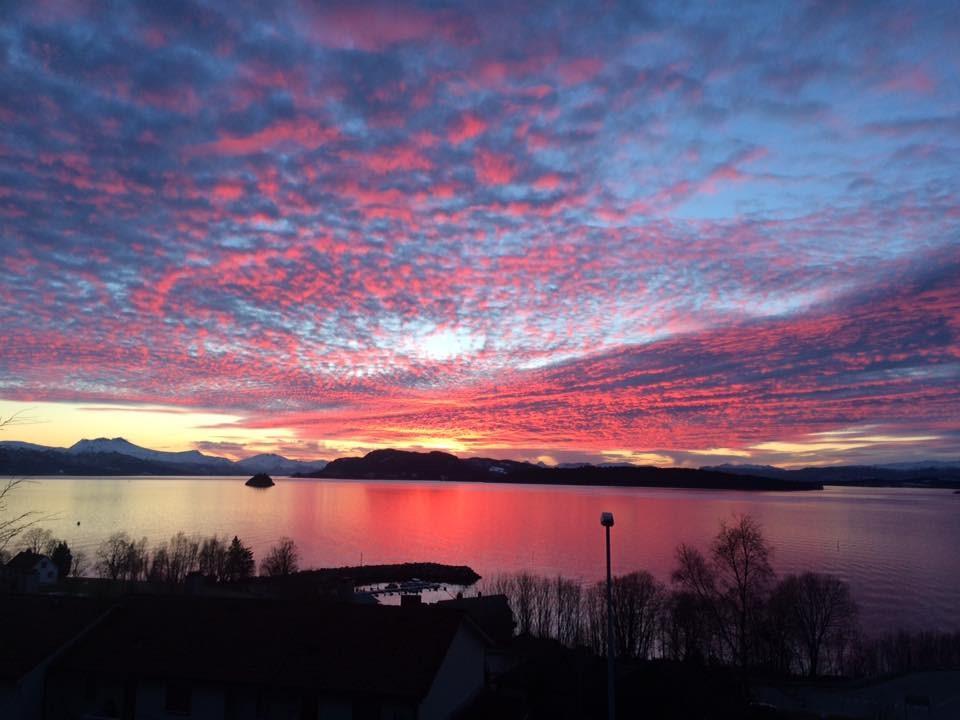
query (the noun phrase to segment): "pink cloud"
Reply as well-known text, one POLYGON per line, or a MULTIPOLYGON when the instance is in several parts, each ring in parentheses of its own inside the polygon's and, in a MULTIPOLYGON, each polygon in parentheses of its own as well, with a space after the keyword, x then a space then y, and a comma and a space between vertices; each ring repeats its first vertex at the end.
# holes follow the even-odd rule
POLYGON ((904 92, 920 95, 931 95, 937 91, 937 83, 924 67, 905 67, 899 69, 890 76, 883 84, 884 89, 895 93, 904 92))
POLYGON ((418 41, 429 41, 438 39, 448 42, 469 40, 469 34, 462 20, 448 12, 424 10, 413 6, 384 2, 368 5, 352 3, 336 6, 327 3, 317 4, 306 0, 302 3, 312 20, 310 27, 312 37, 321 44, 328 47, 372 51, 381 51, 395 44, 418 41))
POLYGON ((514 162, 508 156, 479 149, 474 156, 474 168, 476 176, 479 182, 489 185, 499 185, 508 184, 516 178, 517 172, 514 162))
POLYGON ((317 121, 307 118, 297 120, 281 121, 250 134, 222 133, 218 140, 194 147, 196 152, 229 155, 247 155, 266 151, 281 145, 291 145, 306 149, 315 149, 340 137, 339 128, 321 125, 317 121))
POLYGON ((394 172, 427 171, 433 169, 433 162, 418 150, 414 148, 404 146, 382 149, 372 154, 361 156, 361 162, 372 171, 379 174, 384 174, 394 172))
POLYGON ((483 133, 488 127, 487 123, 473 113, 465 113, 458 118, 451 126, 448 133, 448 137, 451 142, 458 145, 476 137, 483 133))
POLYGON ((594 58, 583 58, 563 63, 559 69, 559 76, 568 84, 580 84, 591 80, 603 69, 603 63, 600 59, 594 58))

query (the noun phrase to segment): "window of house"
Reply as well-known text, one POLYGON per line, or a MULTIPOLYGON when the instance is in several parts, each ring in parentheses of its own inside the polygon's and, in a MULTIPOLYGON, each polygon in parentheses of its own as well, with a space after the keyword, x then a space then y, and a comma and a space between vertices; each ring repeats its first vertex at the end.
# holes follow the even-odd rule
POLYGON ((190 715, 191 709, 192 689, 188 683, 176 682, 167 682, 165 689, 165 710, 168 714, 175 715, 190 715))

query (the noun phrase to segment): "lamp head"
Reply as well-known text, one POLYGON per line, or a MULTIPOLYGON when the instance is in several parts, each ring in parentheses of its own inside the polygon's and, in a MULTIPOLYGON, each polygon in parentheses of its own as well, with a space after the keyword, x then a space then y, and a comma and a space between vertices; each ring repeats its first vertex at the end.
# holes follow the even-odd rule
POLYGON ((614 515, 610 512, 602 512, 601 517, 601 525, 605 527, 612 527, 614 524, 614 515))

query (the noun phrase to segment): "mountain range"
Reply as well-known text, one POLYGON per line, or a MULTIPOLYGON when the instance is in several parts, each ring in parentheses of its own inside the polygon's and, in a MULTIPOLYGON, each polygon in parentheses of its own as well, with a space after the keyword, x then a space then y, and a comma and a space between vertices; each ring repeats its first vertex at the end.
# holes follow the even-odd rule
POLYGON ((463 459, 444 452, 423 453, 388 449, 373 451, 362 457, 346 457, 331 461, 297 461, 273 454, 262 454, 235 461, 193 450, 177 452, 158 451, 136 445, 123 438, 83 439, 67 449, 16 441, 0 441, 0 477, 15 475, 226 475, 249 476, 261 473, 272 475, 329 478, 441 480, 520 483, 778 490, 817 489, 825 485, 914 486, 960 488, 960 462, 907 462, 872 466, 858 465, 788 469, 762 465, 728 464, 698 468, 663 468, 617 464, 572 463, 554 467, 518 461, 471 457, 463 459))
POLYGON ((699 489, 774 490, 812 490, 823 489, 819 482, 743 475, 732 472, 689 468, 664 468, 618 464, 552 467, 524 462, 473 457, 464 459, 439 451, 424 453, 387 449, 373 451, 362 457, 349 457, 333 460, 322 469, 301 475, 316 478, 425 480, 593 486, 694 488, 699 489))
POLYGON ((259 473, 284 476, 300 472, 309 472, 324 468, 326 461, 297 461, 273 454, 259 454, 237 461, 232 461, 226 458, 204 454, 196 450, 177 452, 158 451, 136 445, 123 438, 99 438, 81 440, 69 448, 50 447, 17 441, 0 441, 0 475, 128 475, 139 474, 162 475, 253 475, 259 473))
POLYGON ((725 464, 707 467, 702 469, 757 477, 774 478, 790 481, 816 482, 834 485, 879 486, 919 486, 949 488, 960 488, 960 462, 936 461, 920 461, 870 465, 816 466, 793 469, 785 469, 773 466, 761 465, 725 464))
POLYGON ((442 452, 420 453, 395 450, 376 450, 362 457, 350 457, 333 460, 323 468, 303 475, 311 477, 344 478, 444 480, 554 484, 779 490, 819 489, 826 485, 883 486, 912 486, 960 489, 960 462, 929 461, 867 466, 863 465, 810 467, 790 470, 769 466, 731 464, 694 468, 659 467, 613 464, 597 465, 574 463, 551 467, 540 464, 484 458, 461 458, 442 452))

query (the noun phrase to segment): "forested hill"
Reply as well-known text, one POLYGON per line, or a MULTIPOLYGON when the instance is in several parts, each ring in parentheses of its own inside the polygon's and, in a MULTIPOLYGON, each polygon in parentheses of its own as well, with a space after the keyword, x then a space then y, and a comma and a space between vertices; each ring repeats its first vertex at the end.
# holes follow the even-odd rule
POLYGON ((362 457, 341 458, 333 461, 320 471, 300 474, 304 477, 354 479, 387 479, 576 485, 583 486, 661 487, 709 489, 766 490, 807 490, 822 489, 822 485, 815 482, 800 482, 775 478, 765 478, 718 471, 683 468, 665 468, 625 465, 602 466, 552 467, 523 462, 482 458, 462 459, 448 453, 436 452, 423 453, 395 450, 376 450, 362 457))

